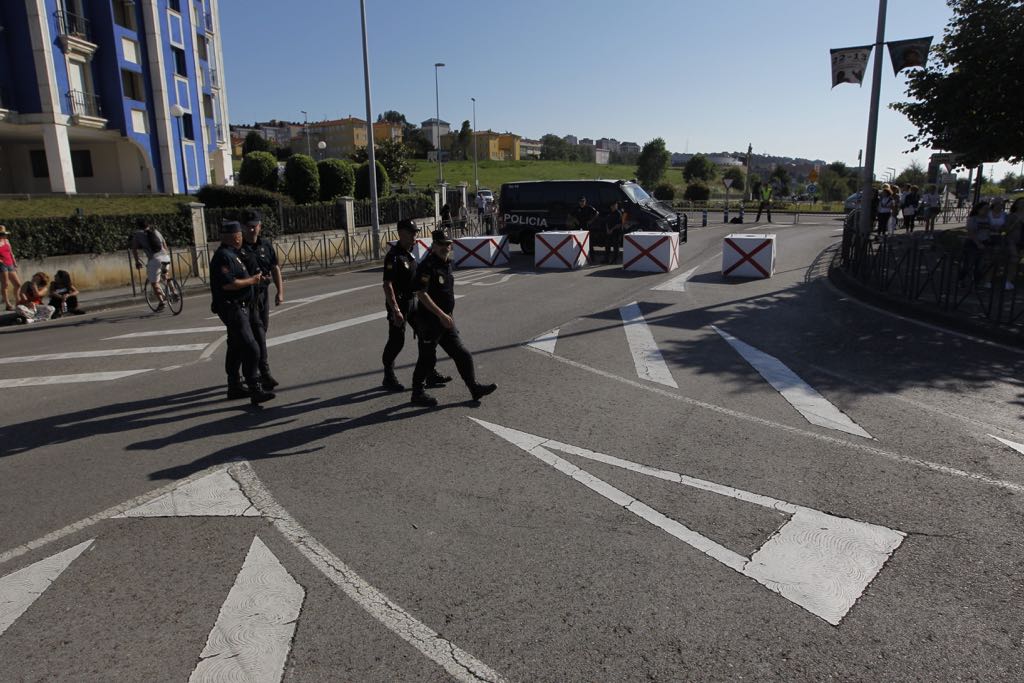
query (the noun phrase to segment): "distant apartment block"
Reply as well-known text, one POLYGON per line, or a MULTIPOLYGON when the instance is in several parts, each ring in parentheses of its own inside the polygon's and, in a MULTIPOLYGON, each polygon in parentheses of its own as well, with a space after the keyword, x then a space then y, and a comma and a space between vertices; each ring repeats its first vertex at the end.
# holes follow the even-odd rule
POLYGON ((598 150, 606 150, 610 152, 620 152, 620 143, 616 139, 602 138, 596 141, 595 146, 598 150))
POLYGON ((581 138, 583 139, 579 139, 578 143, 579 145, 583 145, 594 146, 594 140, 589 138, 581 138))
POLYGON ((641 146, 637 143, 633 142, 623 142, 619 144, 618 151, 623 154, 639 154, 641 150, 641 146))
POLYGON ((566 143, 571 145, 575 145, 579 144, 579 140, 577 136, 569 134, 562 138, 566 143))
MULTIPOLYGON (((312 155, 316 158, 344 158, 354 153, 357 149, 366 147, 368 139, 366 121, 355 117, 348 117, 343 119, 313 122, 309 123, 305 131, 308 136, 312 155), (321 153, 318 146, 321 141, 327 144, 325 148, 321 153)), ((306 152, 301 139, 292 146, 295 151, 306 152)))
POLYGON ((520 139, 520 154, 522 159, 539 159, 542 151, 542 144, 540 140, 535 140, 524 138, 520 139))
POLYGON ((228 183, 232 177, 227 104, 219 30, 218 0, 4 0, 0 5, 0 166, 0 193, 132 193, 193 191, 206 183, 228 183))

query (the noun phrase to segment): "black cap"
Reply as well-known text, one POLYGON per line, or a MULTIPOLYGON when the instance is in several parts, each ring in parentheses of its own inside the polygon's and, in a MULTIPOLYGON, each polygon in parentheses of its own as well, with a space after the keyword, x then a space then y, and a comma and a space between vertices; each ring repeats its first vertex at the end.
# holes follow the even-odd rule
POLYGON ((247 209, 241 212, 241 218, 240 222, 244 225, 249 226, 254 226, 262 222, 262 215, 260 211, 255 209, 247 209))
POLYGON ((239 222, 235 221, 226 221, 221 224, 220 234, 232 234, 241 232, 241 226, 239 222))
POLYGON ((449 235, 445 230, 441 229, 436 230, 432 231, 432 241, 435 243, 445 244, 449 244, 453 242, 453 241, 449 235))
POLYGON ((418 232, 420 229, 412 220, 408 219, 403 219, 398 222, 397 226, 397 230, 403 230, 410 231, 414 233, 418 232))

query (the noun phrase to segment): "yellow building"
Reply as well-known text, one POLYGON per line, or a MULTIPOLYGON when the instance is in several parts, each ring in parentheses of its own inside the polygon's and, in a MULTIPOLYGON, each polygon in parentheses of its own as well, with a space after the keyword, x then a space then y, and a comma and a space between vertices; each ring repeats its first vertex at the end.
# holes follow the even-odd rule
POLYGON ((503 160, 520 160, 521 156, 520 144, 521 136, 509 133, 498 135, 499 158, 503 160))
MULTIPOLYGON (((308 126, 308 135, 313 155, 319 158, 345 158, 357 150, 367 146, 367 138, 366 121, 353 117, 343 119, 315 122, 311 122, 308 126), (321 141, 326 143, 326 148, 320 153, 318 145, 321 141)), ((377 136, 377 131, 375 126, 375 139, 377 136)))
POLYGON ((403 140, 403 132, 401 124, 384 121, 378 121, 373 124, 374 143, 379 143, 388 140, 394 140, 400 142, 403 140))

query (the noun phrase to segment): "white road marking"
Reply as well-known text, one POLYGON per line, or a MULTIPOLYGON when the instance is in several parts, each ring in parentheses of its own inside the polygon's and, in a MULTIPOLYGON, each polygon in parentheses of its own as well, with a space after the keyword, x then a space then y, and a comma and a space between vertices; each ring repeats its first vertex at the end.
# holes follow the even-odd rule
POLYGON ((204 350, 208 344, 187 344, 172 346, 160 346, 140 348, 124 348, 90 351, 71 352, 25 356, 11 356, 0 358, 0 364, 6 364, 86 358, 132 355, 142 355, 160 353, 175 353, 204 350))
MULTIPOLYGON (((0 565, 24 554, 32 551, 72 534, 76 533, 101 521, 114 517, 127 510, 137 507, 166 493, 210 474, 211 470, 205 470, 180 480, 175 481, 107 509, 91 516, 75 522, 37 539, 0 553, 0 565)), ((226 465, 211 471, 216 471, 226 469, 226 465)))
POLYGON ((215 351, 223 344, 226 342, 227 336, 224 334, 206 347, 200 356, 199 360, 205 360, 212 356, 215 351))
POLYGON ((735 571, 750 578, 833 625, 838 625, 905 537, 904 533, 881 526, 832 515, 758 494, 617 458, 476 419, 470 419, 615 503, 735 571), (551 452, 548 448, 660 479, 754 504, 792 516, 749 559, 694 531, 551 452))
POLYGON ((550 354, 554 354, 560 328, 555 328, 552 330, 548 331, 528 342, 528 345, 535 348, 550 354))
POLYGON ((513 274, 504 274, 498 281, 494 282, 485 282, 475 281, 471 284, 474 286, 492 286, 499 285, 503 284, 513 278, 513 274))
POLYGON ((319 302, 331 298, 349 293, 372 288, 382 288, 383 282, 330 292, 288 301, 284 305, 284 307, 271 311, 269 315, 272 317, 280 313, 284 313, 304 306, 310 304, 319 302))
POLYGON ((784 398, 802 415, 812 424, 870 439, 874 438, 803 380, 777 358, 757 349, 712 325, 711 327, 727 342, 784 398))
POLYGON ((134 338, 157 337, 172 335, 198 334, 216 332, 223 332, 224 326, 207 326, 209 327, 187 328, 149 331, 130 333, 103 339, 106 340, 112 340, 134 338))
POLYGON ((678 276, 651 288, 652 290, 665 291, 671 291, 686 292, 686 283, 693 274, 698 270, 699 266, 693 268, 678 276))
POLYGON ((305 591, 285 569, 277 558, 257 536, 253 540, 242 567, 225 601, 189 681, 193 683, 236 681, 275 683, 282 679, 296 625, 305 597, 305 591))
POLYGON ((0 636, 4 633, 42 594, 63 572, 76 559, 96 540, 92 539, 0 578, 0 636))
POLYGON ((137 370, 85 373, 51 376, 29 377, 6 379, 0 379, 0 388, 12 388, 32 386, 111 381, 151 371, 151 369, 141 369, 137 370))
POLYGON ((866 444, 847 440, 790 426, 714 404, 709 403, 636 381, 563 357, 525 347, 529 350, 569 366, 646 391, 699 408, 791 434, 800 436, 832 445, 849 448, 904 464, 941 473, 947 475, 960 477, 1018 493, 1024 493, 1024 485, 953 467, 904 455, 866 444))
POLYGON ((675 388, 679 388, 673 377, 642 314, 637 302, 633 302, 619 309, 637 374, 640 378, 675 388))
POLYGON ((1019 443, 1005 439, 989 434, 990 437, 1000 442, 1014 450, 1024 455, 1024 444, 1019 443))
POLYGON ((149 517, 236 516, 260 516, 258 512, 227 471, 222 469, 176 488, 152 500, 114 516, 118 518, 149 517))
POLYGON ((440 666, 456 680, 469 683, 504 680, 499 674, 428 627, 363 579, 302 527, 286 510, 277 503, 259 479, 247 461, 232 466, 230 471, 246 494, 265 518, 302 554, 326 577, 336 585, 351 599, 390 630, 440 666))

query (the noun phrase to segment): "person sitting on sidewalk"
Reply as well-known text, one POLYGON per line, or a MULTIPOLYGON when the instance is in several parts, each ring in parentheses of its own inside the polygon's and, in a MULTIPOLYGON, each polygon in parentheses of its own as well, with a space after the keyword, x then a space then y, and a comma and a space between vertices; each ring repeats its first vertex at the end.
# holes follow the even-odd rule
POLYGON ((50 299, 48 304, 54 308, 53 318, 58 318, 66 314, 80 315, 86 313, 78 306, 78 297, 79 291, 73 285, 70 273, 63 270, 57 270, 49 288, 50 299))
POLYGON ((24 283, 19 291, 18 305, 15 307, 19 315, 19 321, 25 324, 30 323, 49 320, 54 312, 54 307, 42 303, 42 297, 46 294, 49 283, 49 275, 38 271, 29 281, 24 283))

